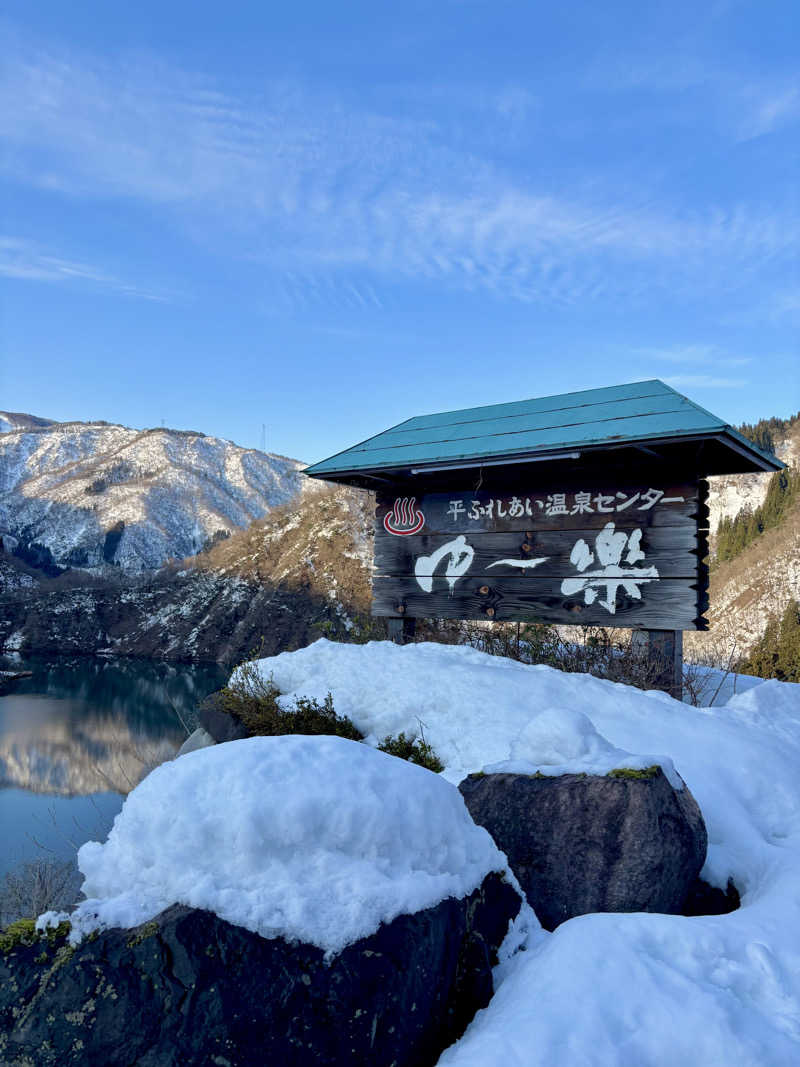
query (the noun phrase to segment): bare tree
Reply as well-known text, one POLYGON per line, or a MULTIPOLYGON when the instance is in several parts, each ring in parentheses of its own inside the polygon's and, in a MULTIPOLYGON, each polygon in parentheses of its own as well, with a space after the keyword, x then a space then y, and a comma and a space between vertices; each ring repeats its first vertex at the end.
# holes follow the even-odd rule
POLYGON ((0 886, 0 926, 5 926, 22 918, 33 918, 48 910, 66 910, 73 907, 79 896, 80 876, 75 862, 42 857, 25 862, 6 874, 0 886))

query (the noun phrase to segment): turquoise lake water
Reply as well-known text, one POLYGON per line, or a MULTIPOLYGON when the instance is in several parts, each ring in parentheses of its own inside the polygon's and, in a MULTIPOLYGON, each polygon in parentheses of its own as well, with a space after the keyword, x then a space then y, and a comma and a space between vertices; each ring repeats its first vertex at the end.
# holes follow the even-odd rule
POLYGON ((213 665, 200 667, 141 660, 80 657, 52 659, 3 659, 0 669, 33 670, 33 677, 19 681, 12 692, 0 698, 0 877, 24 861, 44 857, 71 859, 86 840, 103 840, 125 796, 151 767, 172 756, 195 724, 196 707, 208 694, 226 683, 227 673, 213 665))

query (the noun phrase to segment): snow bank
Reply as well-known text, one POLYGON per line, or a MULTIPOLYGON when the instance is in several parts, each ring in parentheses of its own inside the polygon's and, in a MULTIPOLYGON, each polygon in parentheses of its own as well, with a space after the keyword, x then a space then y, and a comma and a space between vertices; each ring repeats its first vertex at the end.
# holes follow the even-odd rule
POLYGON ((399 915, 430 907, 450 896, 461 898, 476 889, 490 871, 506 870, 507 864, 487 832, 473 823, 457 790, 437 775, 356 742, 333 737, 287 736, 249 739, 195 751, 157 768, 129 794, 105 844, 88 842, 77 853, 87 898, 71 916, 74 940, 105 926, 131 927, 149 919, 174 902, 211 910, 223 918, 267 937, 279 936, 311 943, 333 954, 399 915))
POLYGON ((745 692, 764 683, 763 678, 740 674, 686 661, 693 677, 684 693, 684 700, 688 703, 693 703, 693 695, 690 690, 695 689, 694 700, 704 706, 723 706, 734 696, 745 692))
POLYGON ((643 754, 653 763, 671 759, 700 804, 709 832, 709 854, 702 876, 722 888, 731 876, 742 894, 742 908, 729 915, 695 918, 637 914, 579 916, 549 934, 534 930, 524 950, 503 964, 495 976, 502 981, 492 1002, 440 1061, 444 1067, 631 1065, 653 1067, 680 1062, 693 1067, 793 1067, 800 1062, 800 686, 772 681, 755 683, 721 706, 697 710, 662 694, 496 658, 466 648, 423 645, 334 646, 324 642, 260 662, 285 694, 321 697, 331 690, 335 707, 373 737, 425 727, 425 735, 447 766, 445 774, 453 781, 484 766, 518 758, 539 769, 600 766, 612 749, 643 754))
POLYGON ((373 744, 388 734, 423 732, 445 765, 444 777, 456 783, 472 772, 489 769, 551 774, 574 773, 605 774, 617 767, 640 769, 658 762, 676 787, 682 787, 667 749, 652 752, 645 743, 628 749, 609 743, 592 722, 594 708, 609 702, 609 691, 624 709, 639 707, 643 694, 626 686, 612 685, 585 675, 567 675, 543 666, 529 666, 464 647, 422 643, 402 646, 383 641, 362 645, 341 645, 323 639, 304 649, 261 660, 257 667, 266 678, 271 675, 284 696, 280 702, 290 709, 296 695, 312 696, 321 701, 330 690, 337 713, 349 716, 373 744))

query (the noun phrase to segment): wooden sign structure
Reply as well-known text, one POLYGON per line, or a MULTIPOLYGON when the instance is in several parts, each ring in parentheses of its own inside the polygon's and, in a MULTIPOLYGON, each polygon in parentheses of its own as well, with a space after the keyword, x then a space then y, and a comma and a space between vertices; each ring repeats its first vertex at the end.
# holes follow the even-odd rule
POLYGON ((565 624, 657 627, 663 629, 706 629, 705 569, 702 560, 707 554, 705 482, 673 484, 590 485, 587 478, 571 484, 565 480, 538 491, 530 474, 516 492, 458 492, 427 494, 418 499, 379 494, 375 529, 373 614, 380 616, 411 616, 509 621, 537 619, 565 624))
POLYGON ((782 468, 780 461, 758 449, 729 426, 658 380, 415 418, 305 470, 308 475, 373 489, 377 494, 372 613, 389 619, 397 640, 412 632, 415 617, 632 627, 638 647, 651 650, 666 662, 662 686, 675 693, 679 687, 682 630, 708 628, 708 516, 706 475, 782 468))

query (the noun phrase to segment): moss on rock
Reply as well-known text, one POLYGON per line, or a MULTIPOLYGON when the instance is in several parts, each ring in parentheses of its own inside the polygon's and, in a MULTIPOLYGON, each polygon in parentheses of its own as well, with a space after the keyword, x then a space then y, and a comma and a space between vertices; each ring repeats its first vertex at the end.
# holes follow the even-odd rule
POLYGON ((38 936, 34 918, 25 918, 12 923, 0 933, 0 952, 7 954, 20 945, 29 946, 35 942, 38 936))
POLYGON ((660 765, 655 764, 643 769, 624 768, 617 768, 607 773, 607 777, 618 779, 625 779, 642 780, 655 778, 661 771, 660 765))

